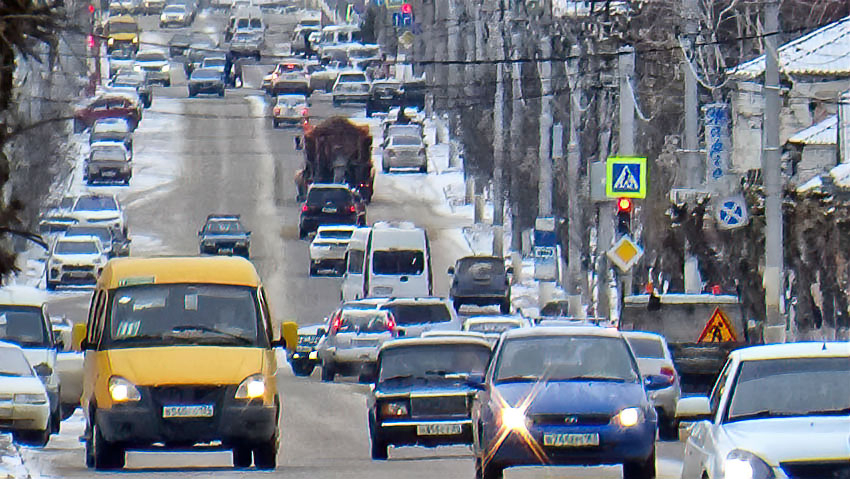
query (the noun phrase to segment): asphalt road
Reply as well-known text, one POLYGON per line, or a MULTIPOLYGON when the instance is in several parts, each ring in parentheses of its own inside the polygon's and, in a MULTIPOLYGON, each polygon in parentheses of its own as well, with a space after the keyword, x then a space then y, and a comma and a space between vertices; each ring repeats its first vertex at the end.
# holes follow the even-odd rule
MULTIPOLYGON (((198 253, 197 232, 208 213, 239 213, 252 233, 251 257, 265 283, 277 320, 295 320, 302 324, 317 323, 339 303, 339 278, 308 278, 307 243, 297 238, 298 211, 292 178, 302 161, 301 153, 294 149, 295 130, 273 129, 267 114, 269 102, 260 91, 247 88, 228 90, 225 98, 203 97, 188 99, 183 74, 176 68, 171 88, 156 88, 154 103, 135 134, 136 174, 130 188, 115 188, 127 210, 133 239, 133 255, 193 255, 198 253)), ((389 462, 375 462, 370 459, 366 417, 366 386, 349 382, 321 383, 317 372, 310 378, 295 378, 282 363, 278 381, 283 403, 282 438, 277 474, 292 478, 356 477, 361 478, 473 478, 473 463, 467 447, 391 449, 389 462)), ((95 473, 84 466, 83 445, 77 440, 84 427, 80 412, 62 424, 62 432, 43 449, 25 449, 25 462, 44 477, 102 477, 127 474, 140 478, 200 477, 229 478, 271 474, 245 470, 232 470, 230 452, 198 453, 128 453, 127 472, 95 473)), ((367 213, 370 220, 412 220, 428 229, 432 244, 434 271, 442 272, 465 252, 449 232, 462 225, 457 219, 438 214, 435 204, 428 203, 412 189, 378 174, 375 198, 367 213)), ((620 467, 596 468, 539 468, 508 470, 507 477, 568 477, 621 478, 620 467)), ((50 308, 83 322, 90 294, 85 290, 53 295, 50 308)), ((677 443, 658 443, 659 477, 679 477, 681 448, 677 443)), ((317 95, 310 113, 315 117, 357 113, 357 108, 333 109, 327 96, 317 95)), ((163 45, 174 31, 156 31, 156 19, 144 18, 145 42, 163 45)), ((221 14, 201 14, 192 29, 209 32, 220 31, 225 19, 221 14)), ((283 38, 293 19, 273 16, 270 29, 283 38)), ((436 291, 444 295, 449 283, 445 275, 435 274, 436 291)), ((270 67, 255 67, 248 75, 261 77, 270 67)))

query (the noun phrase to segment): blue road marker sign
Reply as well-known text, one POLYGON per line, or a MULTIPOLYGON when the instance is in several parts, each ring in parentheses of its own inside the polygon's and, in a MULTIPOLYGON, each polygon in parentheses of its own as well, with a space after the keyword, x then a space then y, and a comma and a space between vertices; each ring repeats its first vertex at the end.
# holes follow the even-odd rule
POLYGON ((646 158, 632 157, 610 157, 606 163, 606 196, 616 198, 645 198, 647 187, 647 169, 646 158))

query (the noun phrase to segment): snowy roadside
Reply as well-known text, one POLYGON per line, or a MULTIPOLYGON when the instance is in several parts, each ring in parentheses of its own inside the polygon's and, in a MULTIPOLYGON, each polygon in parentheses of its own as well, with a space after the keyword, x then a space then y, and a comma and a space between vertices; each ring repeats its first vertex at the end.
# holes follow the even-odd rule
POLYGON ((8 433, 0 434, 0 478, 17 479, 21 479, 33 477, 26 466, 21 456, 19 447, 12 441, 12 435, 8 433))

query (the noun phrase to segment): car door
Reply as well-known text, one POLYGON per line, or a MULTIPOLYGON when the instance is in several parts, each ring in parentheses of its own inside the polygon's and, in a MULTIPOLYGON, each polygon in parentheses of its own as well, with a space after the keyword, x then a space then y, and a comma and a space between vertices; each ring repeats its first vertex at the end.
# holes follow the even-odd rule
POLYGON ((708 401, 711 406, 711 420, 700 421, 693 424, 690 434, 686 441, 683 462, 682 478, 702 478, 705 471, 712 478, 713 464, 716 458, 718 438, 720 431, 722 415, 720 411, 724 394, 728 387, 735 367, 731 358, 725 366, 717 380, 708 401))

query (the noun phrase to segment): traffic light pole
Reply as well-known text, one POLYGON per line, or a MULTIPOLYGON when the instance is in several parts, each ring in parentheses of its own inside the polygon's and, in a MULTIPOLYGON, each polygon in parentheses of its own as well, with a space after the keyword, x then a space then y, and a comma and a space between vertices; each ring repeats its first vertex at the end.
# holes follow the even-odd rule
MULTIPOLYGON (((634 140, 634 116, 635 105, 630 83, 635 67, 635 56, 633 47, 628 46, 620 48, 618 58, 619 82, 619 116, 620 126, 618 156, 631 156, 635 155, 634 140)), ((633 278, 632 270, 620 273, 620 293, 621 299, 631 294, 633 278)), ((630 214, 634 215, 634 207, 632 206, 630 214)), ((622 299, 619 304, 622 305, 622 299)))

